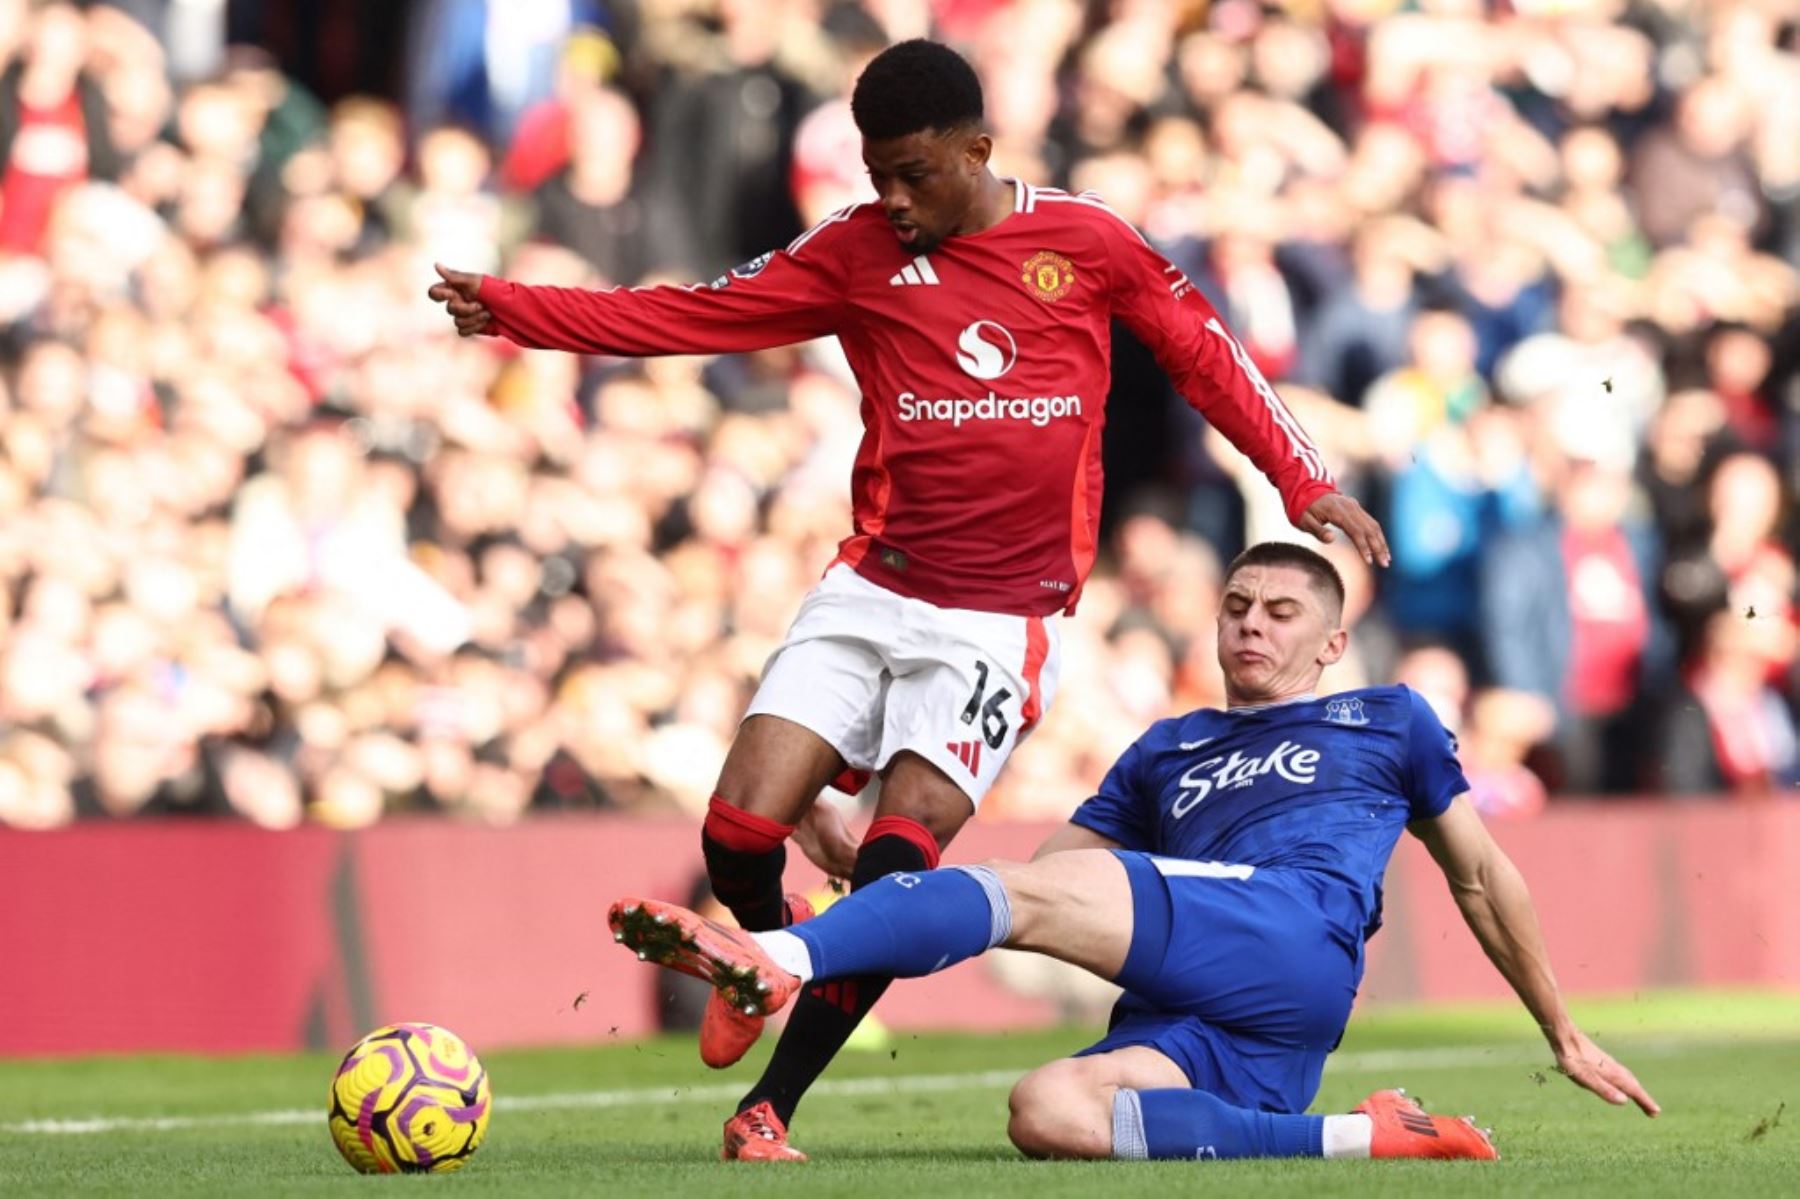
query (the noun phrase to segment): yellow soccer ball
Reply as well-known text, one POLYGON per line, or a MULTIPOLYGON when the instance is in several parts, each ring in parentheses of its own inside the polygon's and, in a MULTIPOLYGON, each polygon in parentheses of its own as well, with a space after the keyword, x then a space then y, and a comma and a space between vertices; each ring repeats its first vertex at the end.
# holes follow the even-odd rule
POLYGON ((385 1026, 363 1037, 346 1055, 331 1083, 328 1120, 331 1137, 346 1160, 363 1173, 446 1172, 459 1169, 483 1142, 488 1126, 492 1098, 487 1074, 467 1045, 451 1031, 428 1024, 408 1023, 385 1026))

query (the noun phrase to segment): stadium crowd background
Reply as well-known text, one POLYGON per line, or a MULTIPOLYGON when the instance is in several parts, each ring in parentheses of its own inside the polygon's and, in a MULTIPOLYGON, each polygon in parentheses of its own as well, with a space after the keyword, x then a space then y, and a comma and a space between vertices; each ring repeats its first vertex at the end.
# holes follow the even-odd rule
MULTIPOLYGON (((604 361, 458 339, 423 295, 432 262, 587 287, 712 277, 868 193, 845 96, 859 66, 886 41, 931 33, 968 52, 984 79, 1000 172, 1101 194, 1197 280, 1326 450, 1343 483, 1386 520, 1396 563, 1381 579, 1340 547, 1358 639, 1333 688, 1406 680, 1455 728, 1485 811, 1528 816, 1551 794, 1779 792, 1797 783, 1795 511, 1800 430, 1800 12, 1775 0, 1296 0, 1292 3, 1029 0, 639 0, 415 0, 385 4, 156 0, 81 6, 0 1, 0 824, 31 828, 146 812, 234 814, 266 826, 360 826, 396 810, 444 810, 502 823, 534 808, 701 809, 762 662, 849 525, 847 478, 860 422, 842 355, 821 344, 716 360, 604 361)), ((1151 719, 1223 698, 1210 633, 1222 557, 1285 528, 1272 493, 1169 392, 1143 351, 1120 334, 1108 428, 1107 556, 1065 634, 1062 696, 984 806, 984 816, 1060 817, 1151 719)))

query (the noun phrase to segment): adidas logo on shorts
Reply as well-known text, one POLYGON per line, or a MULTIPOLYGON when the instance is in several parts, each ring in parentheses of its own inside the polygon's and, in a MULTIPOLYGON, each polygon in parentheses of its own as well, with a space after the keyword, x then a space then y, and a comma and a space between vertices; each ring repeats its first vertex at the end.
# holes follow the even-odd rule
POLYGON ((982 742, 978 740, 961 742, 948 742, 946 747, 968 770, 973 777, 979 774, 982 742))

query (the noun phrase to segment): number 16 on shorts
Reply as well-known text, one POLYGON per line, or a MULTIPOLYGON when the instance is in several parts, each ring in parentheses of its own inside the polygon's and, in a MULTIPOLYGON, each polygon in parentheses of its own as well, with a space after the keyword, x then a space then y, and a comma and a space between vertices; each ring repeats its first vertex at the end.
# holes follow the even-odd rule
POLYGON ((1003 686, 989 687, 991 668, 985 661, 975 661, 974 668, 977 681, 960 716, 961 723, 980 735, 970 739, 948 743, 959 759, 973 774, 979 774, 979 762, 984 743, 988 750, 998 753, 1005 743, 1010 727, 1007 703, 1014 698, 1012 691, 1003 686))
MULTIPOLYGON (((888 740, 890 744, 917 752, 931 761, 969 794, 976 807, 1014 750, 1027 737, 1052 699, 1059 662, 1053 635, 1028 638, 1008 663, 999 653, 977 651, 946 654, 941 664, 924 672, 934 677, 925 687, 930 699, 914 712, 924 726, 888 740)), ((901 713, 890 697, 889 724, 901 713)))
POLYGON ((882 773, 898 753, 913 752, 936 766, 978 806, 1013 749, 1026 737, 1054 695, 1060 659, 1059 635, 1043 618, 942 608, 886 591, 841 565, 832 568, 808 596, 786 639, 770 661, 747 714, 775 715, 807 727, 833 745, 852 769, 882 773))

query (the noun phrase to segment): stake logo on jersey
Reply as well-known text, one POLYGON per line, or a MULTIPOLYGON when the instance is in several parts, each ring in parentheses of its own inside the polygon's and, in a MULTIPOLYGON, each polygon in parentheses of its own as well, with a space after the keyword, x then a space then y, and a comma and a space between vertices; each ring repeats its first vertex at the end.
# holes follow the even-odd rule
POLYGON ((1238 711, 1201 710, 1153 725, 1111 768, 1097 792, 1070 819, 1131 849, 1187 860, 1314 872, 1330 880, 1332 915, 1347 947, 1356 946, 1379 923, 1381 875, 1403 828, 1412 820, 1437 816, 1467 787, 1448 734, 1425 700, 1398 685, 1238 711))
POLYGON ((1320 752, 1285 739, 1264 756, 1246 756, 1242 751, 1234 750, 1227 756, 1211 756, 1184 773, 1179 781, 1184 789, 1170 808, 1171 817, 1178 820, 1216 789, 1222 791, 1251 786, 1262 776, 1272 773, 1292 783, 1308 786, 1316 781, 1320 752))

